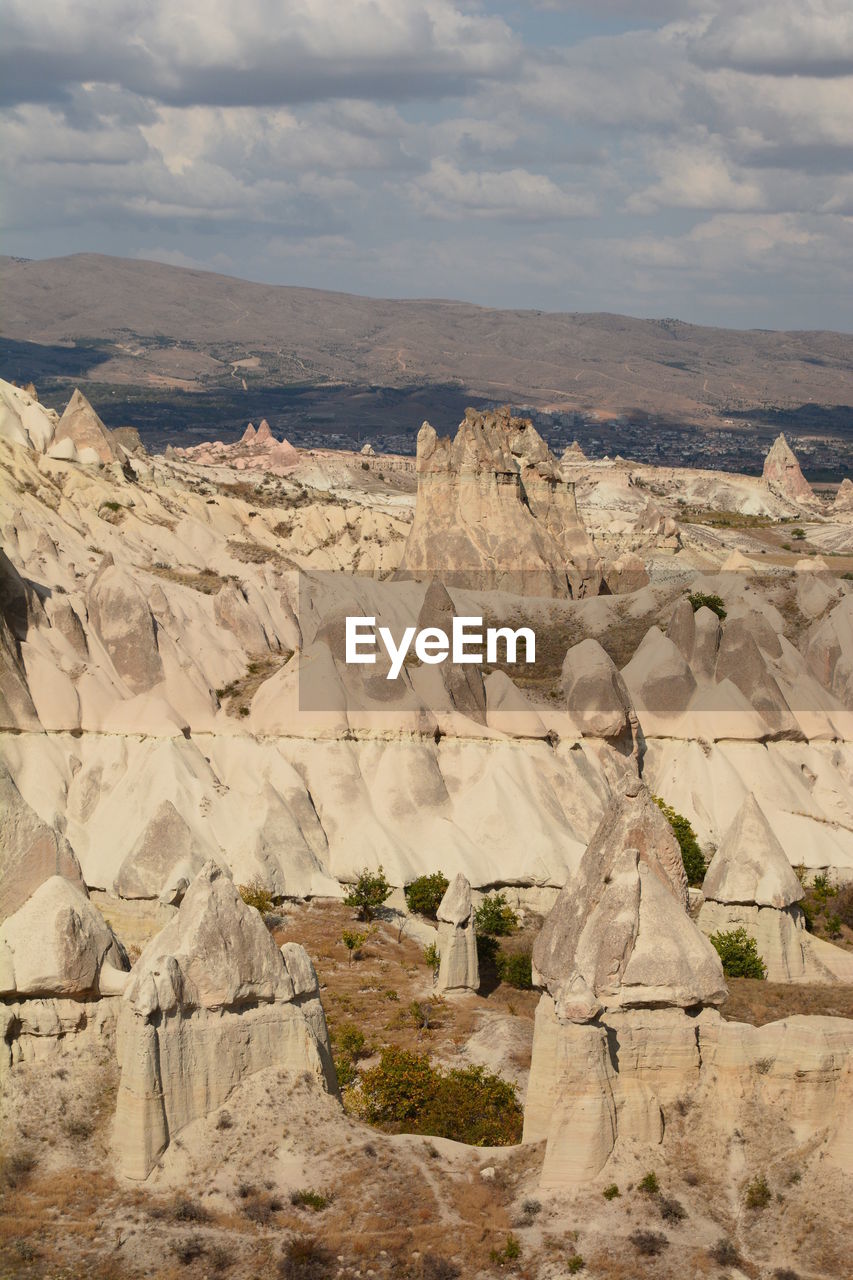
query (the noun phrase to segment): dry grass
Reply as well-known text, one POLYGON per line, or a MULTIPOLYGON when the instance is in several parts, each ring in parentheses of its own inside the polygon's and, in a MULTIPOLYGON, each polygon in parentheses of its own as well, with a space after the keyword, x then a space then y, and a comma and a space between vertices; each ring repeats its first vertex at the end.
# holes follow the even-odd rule
POLYGON ((196 571, 175 569, 162 564, 155 564, 150 567, 150 572, 160 577, 183 585, 207 595, 216 595, 227 582, 236 580, 231 576, 225 577, 210 569, 196 571))
POLYGON ((251 700, 261 685, 291 659, 293 653, 287 649, 279 653, 258 655, 250 659, 243 677, 216 691, 217 696, 230 715, 244 716, 248 713, 251 700))
POLYGON ((758 979, 730 978, 728 982, 729 996, 721 1011, 724 1019, 744 1022, 757 1026, 793 1015, 804 1014, 853 1018, 853 985, 797 985, 773 983, 758 979))

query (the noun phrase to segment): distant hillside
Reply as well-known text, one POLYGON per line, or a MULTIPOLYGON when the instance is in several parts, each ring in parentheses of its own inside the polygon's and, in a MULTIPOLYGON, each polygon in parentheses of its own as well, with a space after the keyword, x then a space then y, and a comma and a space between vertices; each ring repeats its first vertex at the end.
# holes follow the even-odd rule
POLYGON ((37 262, 0 257, 4 373, 51 378, 55 385, 90 380, 102 385, 186 391, 312 386, 331 383, 404 389, 439 384, 470 396, 614 415, 636 411, 711 425, 727 415, 798 409, 811 403, 837 408, 853 405, 853 335, 828 332, 735 331, 694 326, 675 320, 645 320, 607 314, 570 314, 486 309, 465 303, 434 300, 391 301, 285 286, 271 286, 144 261, 83 254, 37 262))

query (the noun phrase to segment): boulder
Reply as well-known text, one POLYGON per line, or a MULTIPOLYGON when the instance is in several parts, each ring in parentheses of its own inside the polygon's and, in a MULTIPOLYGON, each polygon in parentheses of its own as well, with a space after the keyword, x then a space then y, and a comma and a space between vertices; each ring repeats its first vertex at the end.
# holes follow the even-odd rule
POLYGON ((82 872, 74 851, 65 837, 40 819, 23 797, 5 766, 0 762, 0 922, 18 911, 45 881, 52 877, 62 877, 83 889, 82 872))
POLYGON ((449 885, 438 908, 437 917, 439 923, 438 940, 440 963, 436 984, 437 991, 442 992, 470 990, 476 991, 479 987, 479 971, 470 884, 462 874, 458 874, 449 885))
POLYGON ((158 647, 156 625, 144 594, 130 574, 117 565, 106 562, 95 576, 88 597, 88 611, 90 624, 103 645, 117 673, 133 694, 145 693, 164 679, 164 673, 158 647))
POLYGON ((585 736, 634 745, 636 729, 636 718, 630 695, 623 679, 609 655, 596 640, 589 638, 569 648, 562 666, 561 683, 569 714, 585 736))
POLYGON ((244 1077, 271 1065, 308 1075, 320 1089, 337 1091, 326 1025, 311 962, 301 948, 278 949, 258 912, 244 903, 227 874, 214 862, 208 861, 190 885, 173 920, 148 944, 137 962, 123 999, 116 1036, 121 1075, 113 1134, 121 1171, 129 1178, 145 1179, 169 1143, 185 1125, 219 1107, 244 1077))
POLYGON ((90 900, 85 886, 54 874, 44 881, 21 908, 5 919, 0 927, 0 996, 33 996, 94 997, 101 993, 101 975, 106 970, 112 970, 102 994, 114 994, 123 987, 126 980, 124 956, 111 930, 90 900))

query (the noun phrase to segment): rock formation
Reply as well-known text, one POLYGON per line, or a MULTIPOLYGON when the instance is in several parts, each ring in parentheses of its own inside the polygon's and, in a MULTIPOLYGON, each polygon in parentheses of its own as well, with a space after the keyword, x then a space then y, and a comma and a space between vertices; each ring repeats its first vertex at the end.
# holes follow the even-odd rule
POLYGON ((804 916, 797 904, 805 893, 784 851, 753 794, 747 796, 708 867, 702 889, 705 900, 699 912, 698 925, 707 935, 742 928, 756 941, 758 951, 765 964, 767 980, 774 982, 853 982, 853 956, 807 933, 804 916))
POLYGON ((579 596, 598 594, 603 568, 578 516, 573 486, 565 479, 555 459, 528 419, 512 418, 508 409, 482 415, 469 409, 454 439, 440 438, 427 422, 420 429, 417 447, 418 496, 412 528, 399 566, 401 576, 439 575, 458 585, 488 589, 500 588, 524 595, 579 596))
POLYGON ((637 746, 637 720, 628 690, 622 677, 612 660, 596 639, 589 638, 573 646, 568 651, 562 665, 561 682, 569 714, 584 736, 607 741, 625 754, 635 753, 637 746))
POLYGON ((448 887, 438 908, 437 917, 439 922, 438 939, 440 963, 435 989, 440 993, 469 990, 476 991, 479 987, 479 969, 470 885, 468 881, 462 874, 458 874, 448 887))
POLYGON ((83 889, 80 865, 67 839, 41 819, 24 800, 5 766, 0 762, 0 922, 19 910, 45 881, 52 877, 62 877, 83 889))
POLYGON ((808 482, 803 475, 799 463, 784 434, 780 433, 766 456, 763 468, 763 482, 775 494, 796 504, 814 502, 814 494, 808 482))
POLYGON ((121 1074, 114 1129, 119 1168, 128 1178, 145 1179, 164 1150, 185 1125, 219 1106, 243 1077, 272 1065, 310 1074, 320 1088, 335 1092, 336 1086, 328 1037, 312 964, 300 946, 278 950, 259 913, 244 903, 230 879, 215 862, 208 861, 191 884, 173 921, 150 941, 137 962, 123 999, 116 1038, 121 1074))
POLYGON ((101 420, 91 405, 79 389, 75 390, 60 419, 50 446, 50 452, 55 457, 65 457, 85 463, 102 465, 124 459, 124 451, 101 420))
POLYGON ((838 488, 833 504, 833 513, 847 514, 853 512, 853 482, 846 476, 838 488))

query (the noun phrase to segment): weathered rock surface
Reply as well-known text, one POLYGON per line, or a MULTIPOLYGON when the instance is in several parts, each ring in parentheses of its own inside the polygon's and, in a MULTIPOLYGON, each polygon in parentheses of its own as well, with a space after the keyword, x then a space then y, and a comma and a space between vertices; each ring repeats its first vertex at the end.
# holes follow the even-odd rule
POLYGON ((188 1123, 218 1107, 244 1076, 272 1065, 310 1074, 321 1088, 334 1091, 336 1086, 327 1032, 312 965, 301 948, 277 949, 259 913, 244 903, 230 879, 217 864, 208 861, 191 884, 173 921, 146 946, 135 967, 122 1003, 117 1044, 121 1074, 114 1133, 120 1168, 127 1177, 144 1179, 174 1136, 188 1123))
POLYGON ((745 800, 708 867, 702 889, 706 899, 722 903, 742 903, 781 909, 800 901, 805 893, 754 795, 750 794, 745 800))
POLYGON ((573 486, 564 477, 556 460, 528 419, 512 418, 508 409, 482 415, 469 409, 454 439, 440 438, 427 422, 419 432, 417 450, 418 494, 414 520, 398 571, 404 576, 444 575, 452 570, 455 584, 486 589, 502 588, 523 595, 581 596, 598 593, 603 567, 578 515, 573 486))
POLYGON ((625 747, 630 751, 635 749, 637 721, 630 695, 624 680, 610 657, 598 642, 589 638, 573 646, 568 650, 562 666, 561 682, 570 716, 585 736, 604 739, 625 747))
POLYGON ((765 459, 763 470, 763 482, 776 494, 795 503, 814 501, 813 491, 802 473, 799 463, 784 434, 780 434, 774 442, 765 459))
POLYGON ((437 917, 439 923, 438 940, 440 964, 435 988, 440 992, 471 990, 476 991, 479 987, 479 970, 470 885, 464 875, 458 874, 449 885, 438 908, 437 917))
POLYGON ((89 594, 88 605, 89 621, 107 652, 115 670, 134 695, 148 691, 163 679, 164 673, 158 648, 156 627, 148 603, 137 584, 126 571, 114 564, 107 563, 95 577, 89 594))
POLYGON ((51 445, 51 451, 56 456, 68 456, 83 463, 104 464, 122 460, 125 454, 83 394, 76 388, 58 423, 51 445), (63 451, 63 444, 70 445, 72 452, 63 451))
POLYGON ((0 996, 37 997, 94 997, 100 994, 116 994, 123 989, 126 979, 124 957, 111 930, 90 900, 84 886, 54 874, 43 882, 22 907, 5 919, 0 927, 0 996))
POLYGON ((56 830, 41 820, 22 796, 5 766, 0 762, 0 921, 18 911, 44 882, 51 877, 64 877, 82 888, 83 883, 80 865, 67 839, 56 830))

